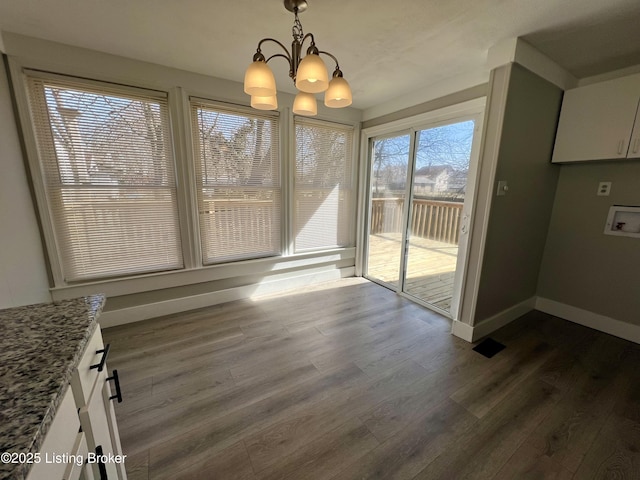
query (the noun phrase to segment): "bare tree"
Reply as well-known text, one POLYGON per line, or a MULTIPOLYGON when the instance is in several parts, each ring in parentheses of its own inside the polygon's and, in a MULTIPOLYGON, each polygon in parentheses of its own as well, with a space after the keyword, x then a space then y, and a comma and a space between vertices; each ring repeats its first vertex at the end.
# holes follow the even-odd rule
POLYGON ((309 128, 303 125, 297 125, 296 130, 296 186, 306 186, 319 189, 331 189, 345 180, 345 173, 348 181, 349 172, 344 172, 348 161, 346 157, 351 152, 347 152, 347 133, 333 129, 326 129, 317 127, 309 128))
MULTIPOLYGON (((435 185, 440 178, 447 178, 446 186, 440 190, 423 185, 423 189, 414 188, 416 195, 445 200, 463 200, 469 164, 474 128, 473 120, 423 130, 418 133, 416 144, 416 163, 414 171, 414 182, 420 180, 435 185)), ((404 196, 410 151, 410 135, 405 135, 376 141, 373 148, 372 173, 373 195, 377 197, 386 196, 404 196)))
POLYGON ((373 173, 374 196, 384 196, 387 189, 381 187, 392 186, 402 179, 406 179, 410 144, 409 145, 410 138, 407 136, 395 137, 381 140, 374 142, 372 164, 373 162, 373 173))
POLYGON ((208 110, 200 109, 198 113, 198 123, 202 165, 204 181, 220 184, 237 185, 254 185, 258 186, 264 183, 273 181, 271 139, 273 133, 273 124, 263 119, 252 119, 208 110))
POLYGON ((162 124, 159 105, 133 98, 119 97, 62 87, 45 86, 45 94, 61 181, 66 184, 115 185, 165 185, 170 183, 166 166, 167 135, 162 124))

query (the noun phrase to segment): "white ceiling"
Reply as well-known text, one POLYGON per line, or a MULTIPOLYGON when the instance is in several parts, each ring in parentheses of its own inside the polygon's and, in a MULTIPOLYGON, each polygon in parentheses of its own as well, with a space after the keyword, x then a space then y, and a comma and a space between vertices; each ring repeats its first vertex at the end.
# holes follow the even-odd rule
MULTIPOLYGON (((353 90, 355 107, 365 109, 452 78, 484 71, 488 48, 506 38, 521 36, 578 78, 640 64, 640 0, 406 0, 402 2, 375 0, 309 0, 309 9, 300 15, 305 33, 312 32, 319 48, 337 55, 341 67, 353 90)), ((0 30, 22 34, 129 57, 241 82, 260 38, 273 37, 290 46, 293 15, 284 8, 280 0, 0 0, 0 30)), ((271 62, 280 90, 294 92, 284 60, 276 59, 271 62)), ((276 47, 264 46, 265 55, 277 53, 276 47)))

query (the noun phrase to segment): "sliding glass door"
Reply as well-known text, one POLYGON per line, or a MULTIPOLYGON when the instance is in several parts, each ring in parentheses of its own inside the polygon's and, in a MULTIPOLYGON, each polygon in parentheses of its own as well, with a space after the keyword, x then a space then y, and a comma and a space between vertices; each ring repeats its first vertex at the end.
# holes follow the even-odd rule
POLYGON ((463 211, 467 188, 474 128, 474 120, 470 120, 417 131, 415 165, 411 193, 411 220, 408 224, 405 278, 403 291, 430 305, 450 314, 454 294, 463 211))
POLYGON ((453 318, 457 317, 461 294, 467 249, 467 236, 475 182, 475 161, 479 140, 479 116, 466 116, 435 123, 402 135, 373 138, 371 142, 370 203, 365 274, 369 279, 385 285, 425 305, 453 318))
POLYGON ((407 183, 411 144, 411 135, 406 134, 386 138, 374 139, 372 147, 372 170, 370 190, 371 205, 370 216, 370 229, 368 239, 368 276, 376 281, 387 284, 395 288, 401 288, 401 265, 403 257, 403 245, 406 226, 406 210, 405 200, 410 195, 407 183))

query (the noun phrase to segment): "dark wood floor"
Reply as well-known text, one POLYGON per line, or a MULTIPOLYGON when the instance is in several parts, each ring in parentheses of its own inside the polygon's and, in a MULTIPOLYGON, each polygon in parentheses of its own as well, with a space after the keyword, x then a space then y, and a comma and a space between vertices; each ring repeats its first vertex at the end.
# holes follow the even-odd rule
POLYGON ((471 350, 471 345, 450 335, 450 322, 374 284, 358 279, 348 279, 288 294, 238 302, 105 330, 104 337, 112 345, 109 366, 119 370, 125 401, 116 407, 129 479, 410 479, 640 479, 640 346, 535 311, 491 335, 508 347, 490 360, 471 350))

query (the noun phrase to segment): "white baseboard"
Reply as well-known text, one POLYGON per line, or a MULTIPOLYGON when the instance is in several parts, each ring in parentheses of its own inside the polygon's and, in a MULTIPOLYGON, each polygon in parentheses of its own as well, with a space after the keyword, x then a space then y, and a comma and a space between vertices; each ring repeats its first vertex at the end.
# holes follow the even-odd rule
POLYGON ((452 327, 452 333, 460 338, 469 342, 474 342, 488 335, 494 331, 504 326, 535 308, 536 301, 536 297, 532 297, 492 316, 476 325, 472 326, 462 322, 454 321, 452 327))
POLYGON ((474 328, 467 324, 457 320, 454 320, 452 324, 452 334, 468 342, 473 342, 473 338, 474 328))
POLYGON ((640 344, 640 326, 621 321, 599 314, 595 313, 542 297, 536 298, 535 309, 555 316, 608 334, 636 343, 640 344))
POLYGON ((110 311, 103 312, 99 318, 101 327, 105 328, 132 323, 148 319, 210 306, 231 301, 275 293, 323 282, 354 276, 355 270, 354 266, 318 272, 310 273, 238 287, 163 301, 110 311))

